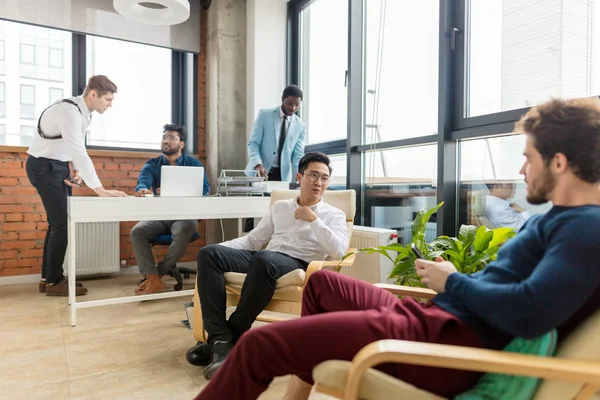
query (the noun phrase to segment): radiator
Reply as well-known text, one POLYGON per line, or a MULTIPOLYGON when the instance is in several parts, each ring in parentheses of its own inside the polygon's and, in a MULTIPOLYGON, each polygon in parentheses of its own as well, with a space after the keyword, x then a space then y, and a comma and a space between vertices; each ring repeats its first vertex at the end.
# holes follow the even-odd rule
MULTIPOLYGON (((95 222, 93 223, 82 223, 76 224, 75 238, 76 242, 76 267, 77 275, 87 275, 107 273, 114 273, 120 271, 120 235, 119 222, 95 222)), ((66 274, 68 270, 67 265, 68 260, 66 256, 63 267, 66 274)))
MULTIPOLYGON (((393 263, 383 255, 377 254, 358 253, 354 266, 342 268, 341 273, 345 275, 350 276, 372 283, 388 282, 388 277, 393 267, 393 263)), ((396 230, 358 226, 354 226, 350 246, 352 248, 360 248, 391 244, 396 242, 395 236, 391 236, 397 234, 396 230)), ((390 253, 391 257, 395 257, 395 253, 390 253)))
MULTIPOLYGON (((407 244, 411 243, 412 237, 412 233, 411 229, 412 225, 412 222, 408 222, 403 225, 401 230, 399 231, 399 235, 401 239, 401 244, 407 244)), ((428 222, 426 225, 424 239, 428 243, 434 240, 437 236, 437 223, 433 222, 428 222)))

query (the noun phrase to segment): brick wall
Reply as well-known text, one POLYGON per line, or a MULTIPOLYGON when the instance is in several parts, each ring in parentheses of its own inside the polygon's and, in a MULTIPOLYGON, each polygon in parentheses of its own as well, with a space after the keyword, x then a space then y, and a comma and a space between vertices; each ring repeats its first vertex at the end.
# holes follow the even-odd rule
MULTIPOLYGON (((11 276, 40 273, 44 238, 47 225, 44 208, 36 191, 30 184, 25 172, 26 148, 0 146, 0 276, 11 276)), ((109 189, 117 189, 133 194, 139 172, 147 159, 158 154, 144 154, 122 153, 111 151, 89 151, 103 185, 109 189)), ((205 140, 206 114, 206 56, 207 12, 203 10, 201 17, 201 52, 198 56, 198 156, 206 167, 205 140)), ((136 265, 129 235, 131 228, 137 222, 125 222, 120 224, 121 245, 120 250, 120 260, 126 260, 129 265, 136 265)), ((204 222, 199 222, 200 239, 189 246, 181 261, 194 261, 199 248, 205 244, 205 229, 204 222)), ((74 195, 93 195, 93 190, 86 188, 74 188, 74 195)), ((161 246, 154 248, 155 256, 162 257, 167 249, 161 246)))

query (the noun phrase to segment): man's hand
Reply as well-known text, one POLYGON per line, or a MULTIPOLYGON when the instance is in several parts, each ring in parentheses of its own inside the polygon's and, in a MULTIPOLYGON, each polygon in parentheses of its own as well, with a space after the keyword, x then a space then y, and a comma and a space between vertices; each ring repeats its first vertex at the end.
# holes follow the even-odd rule
POLYGON ((76 170, 71 173, 71 178, 69 179, 65 179, 64 182, 67 185, 72 187, 74 186, 79 187, 82 185, 83 181, 82 177, 80 175, 78 170, 76 170))
POLYGON ((257 164, 254 169, 258 171, 259 172, 259 176, 262 176, 266 178, 264 179, 268 179, 268 175, 266 170, 263 166, 262 164, 257 164))
POLYGON ((147 194, 152 194, 152 191, 144 188, 145 189, 142 189, 138 190, 135 194, 136 197, 142 197, 146 195, 147 194))
POLYGON ((102 187, 98 187, 93 190, 101 197, 127 197, 129 196, 125 193, 121 191, 115 190, 107 190, 102 187))
POLYGON ((517 204, 515 203, 510 203, 510 207, 515 211, 518 213, 521 213, 525 211, 524 209, 517 204))
POLYGON ((305 206, 301 207, 300 207, 295 210, 295 218, 298 219, 308 222, 313 222, 316 218, 317 220, 317 214, 312 211, 309 207, 305 206))
POLYGON ((457 270, 453 264, 448 261, 444 261, 441 257, 437 257, 435 261, 430 261, 419 259, 415 259, 415 266, 417 274, 421 279, 422 282, 432 289, 439 293, 445 292, 445 285, 449 275, 457 272, 457 270))

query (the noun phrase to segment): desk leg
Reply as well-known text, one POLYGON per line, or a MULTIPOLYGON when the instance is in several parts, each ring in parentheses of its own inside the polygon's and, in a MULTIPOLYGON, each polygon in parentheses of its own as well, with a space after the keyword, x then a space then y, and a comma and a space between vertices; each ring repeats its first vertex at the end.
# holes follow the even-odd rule
POLYGON ((243 232, 243 220, 242 218, 238 218, 238 238, 242 236, 243 232))
POLYGON ((75 244, 76 237, 75 232, 76 224, 69 219, 68 232, 68 247, 67 251, 68 267, 69 300, 71 315, 71 326, 76 326, 76 267, 75 263, 76 259, 76 242, 75 244))

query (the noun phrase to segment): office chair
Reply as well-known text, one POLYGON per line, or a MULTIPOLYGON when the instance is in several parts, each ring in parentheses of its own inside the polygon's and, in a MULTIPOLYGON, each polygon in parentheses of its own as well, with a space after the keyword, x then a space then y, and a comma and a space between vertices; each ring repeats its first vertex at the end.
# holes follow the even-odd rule
MULTIPOLYGON (((183 267, 179 267, 175 266, 167 274, 176 279, 177 283, 174 287, 175 291, 180 291, 183 287, 183 279, 189 279, 191 275, 196 275, 197 271, 193 269, 183 267)), ((158 235, 150 241, 151 246, 170 246, 172 242, 172 234, 161 234, 158 235)), ((197 232, 195 232, 190 239, 189 243, 192 243, 200 238, 200 234, 197 232)))

